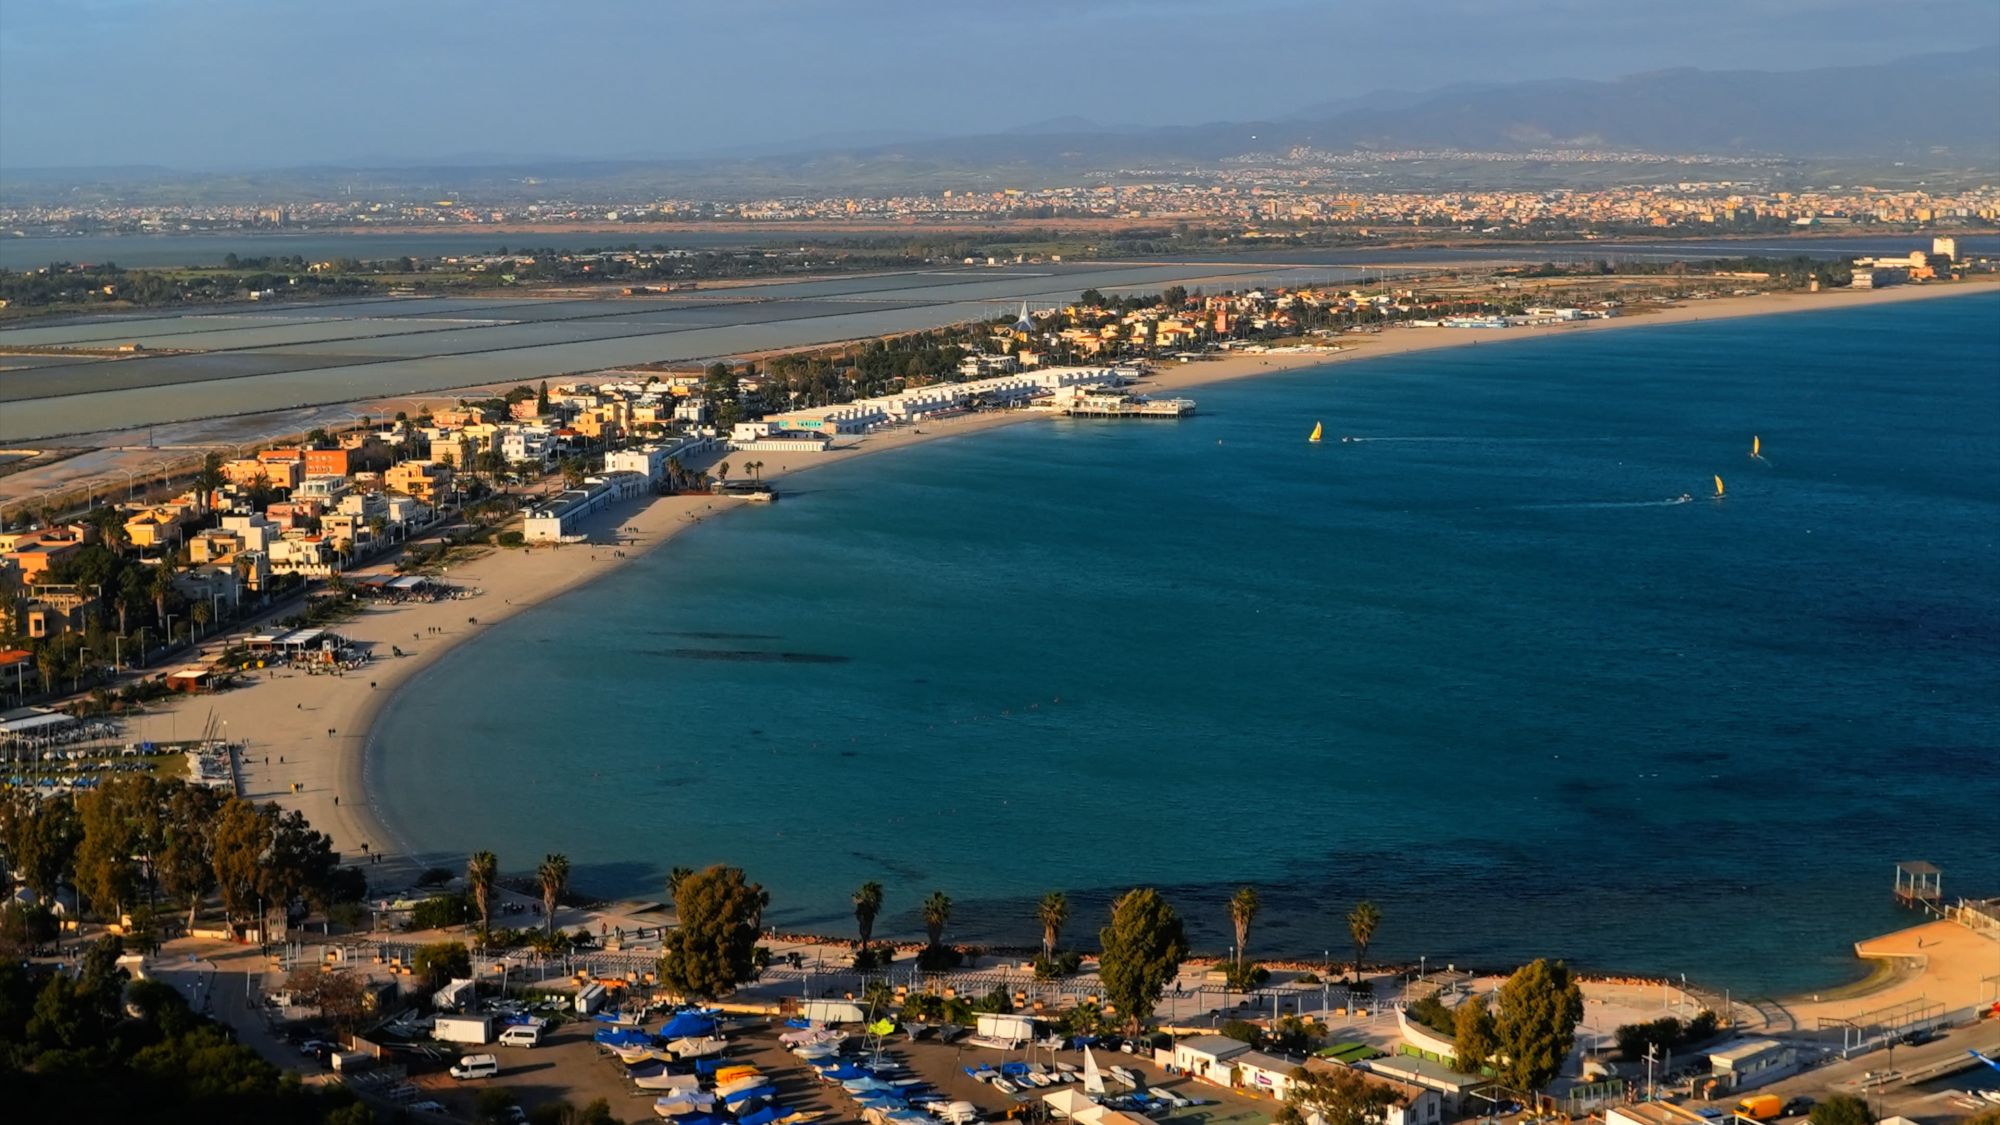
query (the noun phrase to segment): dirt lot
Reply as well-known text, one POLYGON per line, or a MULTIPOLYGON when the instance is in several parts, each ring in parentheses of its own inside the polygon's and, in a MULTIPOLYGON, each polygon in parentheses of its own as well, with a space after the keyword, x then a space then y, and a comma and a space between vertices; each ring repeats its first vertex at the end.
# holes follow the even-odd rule
MULTIPOLYGON (((579 1021, 555 1029, 539 1048, 517 1049, 493 1046, 479 1048, 499 1056, 503 1072, 493 1079, 460 1083, 440 1073, 416 1079, 424 1097, 444 1103, 454 1115, 470 1121, 477 1092, 488 1087, 506 1088, 527 1108, 556 1099, 579 1106, 600 1097, 609 1101, 614 1117, 626 1121, 652 1121, 653 1092, 635 1093, 616 1058, 601 1053, 591 1039, 595 1025, 579 1021)), ((1025 1056, 986 1049, 902 1041, 887 1047, 883 1053, 952 1098, 974 1102, 989 1118, 1000 1119, 1019 1112, 1035 1093, 1013 1098, 964 1074, 962 1067, 1018 1060, 1025 1056)), ((775 1029, 761 1027, 733 1034, 729 1058, 757 1066, 778 1086, 781 1105, 816 1115, 820 1122, 859 1122, 854 1104, 838 1091, 819 1083, 809 1067, 778 1044, 775 1029)), ((1149 1087, 1161 1087, 1215 1104, 1188 1107, 1163 1120, 1174 1125, 1258 1125, 1269 1120, 1276 1108, 1269 1100, 1255 1099, 1180 1077, 1169 1078, 1159 1068, 1128 1055, 1112 1054, 1102 1060, 1103 1066, 1123 1065, 1142 1073, 1149 1087)), ((1055 1059, 1080 1064, 1080 1053, 1059 1052, 1055 1059)), ((1043 1063, 1051 1061, 1045 1051, 1035 1055, 1043 1063)))

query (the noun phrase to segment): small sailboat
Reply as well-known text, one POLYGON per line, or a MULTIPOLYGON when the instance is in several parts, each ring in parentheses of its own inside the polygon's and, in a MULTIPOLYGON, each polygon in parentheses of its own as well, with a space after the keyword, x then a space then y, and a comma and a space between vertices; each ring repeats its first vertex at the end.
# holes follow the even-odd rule
POLYGON ((1717 500, 1724 498, 1725 492, 1725 488, 1723 480, 1719 475, 1714 475, 1715 492, 1713 498, 1717 500))
POLYGON ((1761 462, 1765 460, 1761 454, 1761 438, 1757 435, 1753 435, 1753 441, 1751 450, 1749 455, 1751 459, 1761 462))
POLYGON ((1320 443, 1323 438, 1323 428, 1321 423, 1316 421, 1308 441, 1315 443, 1320 443))

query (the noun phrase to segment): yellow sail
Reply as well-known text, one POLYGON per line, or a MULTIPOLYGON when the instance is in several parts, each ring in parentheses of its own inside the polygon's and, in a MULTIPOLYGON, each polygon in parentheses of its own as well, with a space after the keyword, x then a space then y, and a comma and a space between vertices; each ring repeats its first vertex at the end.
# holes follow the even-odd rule
POLYGON ((1317 443, 1322 441, 1323 431, 1321 423, 1316 422, 1310 436, 1309 441, 1317 443))
POLYGON ((1725 493, 1724 483, 1720 475, 1714 476, 1715 492, 1715 496, 1720 499, 1725 493))
POLYGON ((1751 457, 1760 457, 1761 441, 1759 436, 1753 434, 1753 445, 1751 453, 1751 457))

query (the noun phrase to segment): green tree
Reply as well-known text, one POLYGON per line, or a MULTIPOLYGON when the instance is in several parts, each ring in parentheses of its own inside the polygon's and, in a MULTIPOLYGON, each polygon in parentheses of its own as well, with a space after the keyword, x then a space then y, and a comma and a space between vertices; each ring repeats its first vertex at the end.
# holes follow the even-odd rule
POLYGON ((875 923, 883 906, 884 890, 880 882, 868 881, 855 891, 851 897, 855 919, 857 923, 860 946, 865 950, 871 941, 875 923))
POLYGON ((683 881, 675 897, 677 926, 667 937, 660 969, 662 982, 688 998, 710 1000, 731 994, 737 985, 756 976, 757 917, 761 910, 762 888, 747 882, 740 867, 713 866, 683 881))
POLYGON ((1810 1125, 1872 1125, 1876 1119, 1867 1102, 1853 1094, 1835 1093, 1814 1105, 1809 1114, 1810 1125))
POLYGON ((941 891, 934 891, 922 904, 921 912, 928 936, 928 945, 934 949, 942 945, 942 935, 951 915, 953 904, 951 899, 941 891))
POLYGON ((187 910, 187 925, 192 929, 202 897, 216 886, 216 877, 212 849, 213 828, 225 799, 220 792, 209 787, 182 784, 173 787, 167 798, 161 833, 162 844, 155 870, 165 891, 182 898, 187 910))
POLYGON ((1135 1032, 1148 1019, 1166 984, 1174 978, 1189 952, 1183 922, 1177 912, 1152 888, 1135 888, 1114 902, 1109 924, 1100 931, 1100 974, 1107 998, 1135 1032))
POLYGON ((1347 922, 1355 950, 1354 972, 1356 979, 1360 979, 1367 949, 1382 921, 1381 910, 1369 900, 1361 900, 1347 914, 1347 922))
POLYGON ((1286 1125, 1297 1125, 1308 1120, 1318 1125, 1381 1125, 1398 1096, 1390 1086, 1369 1081, 1361 1071, 1342 1065, 1322 1067, 1300 1067, 1293 1071, 1284 1106, 1275 1119, 1286 1125))
POLYGON ((1060 891, 1051 891, 1043 896, 1037 907, 1036 917, 1043 930, 1043 952, 1045 957, 1053 957, 1059 943, 1061 932, 1069 917, 1069 905, 1065 894, 1060 891))
POLYGON ((1485 996, 1473 996, 1460 1005, 1454 1013, 1454 1068, 1462 1073, 1476 1075, 1494 1054, 1497 1046, 1497 1030, 1485 996))
POLYGON ((688 878, 695 874, 694 869, 684 866, 676 866, 670 870, 666 883, 667 892, 670 899, 676 896, 682 883, 688 878))
POLYGON ((570 872, 570 863, 566 856, 560 853, 553 853, 546 856, 537 869, 537 876, 543 899, 546 933, 553 935, 554 923, 557 901, 567 886, 570 872))
POLYGON ((64 793, 37 800, 27 793, 17 791, 7 800, 5 830, 0 835, 17 874, 44 903, 52 903, 63 878, 72 870, 76 849, 83 835, 73 800, 64 793))
POLYGON ((1247 942, 1251 927, 1260 908, 1260 900, 1257 892, 1252 886, 1242 886, 1229 902, 1229 911, 1235 937, 1235 959, 1239 964, 1244 960, 1247 949, 1247 942))
POLYGON ((115 919, 135 898, 142 886, 142 866, 157 851, 162 800, 158 784, 145 774, 108 777, 101 785, 77 798, 76 805, 81 838, 75 856, 76 881, 79 890, 102 915, 115 919))
POLYGON ((1574 1041, 1574 1031, 1584 1014, 1581 988, 1563 962, 1539 959, 1518 970, 1501 986, 1495 1032, 1501 1082, 1523 1092, 1538 1092, 1556 1077, 1574 1041))
POLYGON ((226 917, 231 921, 246 915, 256 906, 263 858, 271 839, 271 824, 253 803, 239 798, 231 798, 220 809, 213 826, 210 852, 216 886, 221 895, 226 917))
POLYGON ((498 877, 497 857, 493 852, 483 850, 473 854, 468 861, 466 876, 466 886, 474 899, 479 919, 480 934, 484 935, 490 931, 490 913, 492 896, 497 887, 498 877))
POLYGON ((463 942, 450 941, 426 944, 418 947, 411 959, 414 974, 430 988, 441 987, 453 979, 464 979, 472 976, 472 965, 469 951, 463 942))

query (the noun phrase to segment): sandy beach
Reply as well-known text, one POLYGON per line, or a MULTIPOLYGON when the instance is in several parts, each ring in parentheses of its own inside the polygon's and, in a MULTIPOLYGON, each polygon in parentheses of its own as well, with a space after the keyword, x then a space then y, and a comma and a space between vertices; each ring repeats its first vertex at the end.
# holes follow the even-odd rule
MULTIPOLYGON (((211 720, 216 731, 244 743, 243 795, 300 810, 348 856, 375 855, 404 859, 408 851, 372 811, 368 780, 406 748, 376 743, 372 736, 375 717, 393 695, 447 653, 499 620, 581 585, 642 553, 654 550, 699 521, 744 503, 703 495, 661 497, 600 515, 589 529, 592 544, 494 551, 450 568, 445 579, 476 596, 434 603, 371 606, 336 630, 371 649, 375 659, 361 670, 337 677, 263 671, 235 690, 176 702, 133 721, 130 736, 136 739, 184 738, 211 720)), ((1290 369, 1451 347, 1787 312, 1827 310, 2000 290, 2000 285, 1962 283, 1869 291, 1766 295, 1697 301, 1612 319, 1500 330, 1398 328, 1341 338, 1341 352, 1248 354, 1168 366, 1140 388, 1159 395, 1290 369)), ((758 454, 766 480, 781 481, 801 471, 1050 415, 1024 410, 924 423, 924 428, 871 435, 827 453, 758 454)), ((462 857, 411 857, 455 867, 462 857)), ((378 565, 358 570, 363 575, 388 569, 378 565)))

